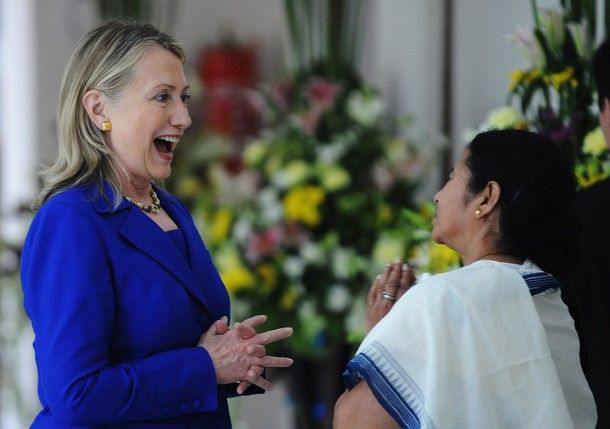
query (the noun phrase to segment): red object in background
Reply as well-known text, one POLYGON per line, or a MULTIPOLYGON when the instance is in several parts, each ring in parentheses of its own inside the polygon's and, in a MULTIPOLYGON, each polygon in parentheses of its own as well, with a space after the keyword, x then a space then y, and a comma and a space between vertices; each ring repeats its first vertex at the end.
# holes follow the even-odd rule
POLYGON ((251 91, 257 83, 257 59, 256 50, 252 47, 235 44, 229 44, 207 48, 199 57, 197 65, 198 74, 204 86, 204 95, 202 116, 204 127, 209 130, 229 137, 241 144, 245 138, 256 134, 259 127, 259 115, 251 98, 251 91))

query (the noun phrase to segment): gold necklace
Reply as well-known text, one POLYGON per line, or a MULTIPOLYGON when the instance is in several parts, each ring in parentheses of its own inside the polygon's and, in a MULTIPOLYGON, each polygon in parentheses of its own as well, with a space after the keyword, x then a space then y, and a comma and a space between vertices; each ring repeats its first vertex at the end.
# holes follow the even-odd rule
POLYGON ((150 195, 153 201, 152 203, 145 203, 133 200, 128 196, 124 196, 127 200, 145 212, 150 213, 158 213, 161 207, 160 205, 160 201, 155 191, 151 187, 150 191, 150 195))

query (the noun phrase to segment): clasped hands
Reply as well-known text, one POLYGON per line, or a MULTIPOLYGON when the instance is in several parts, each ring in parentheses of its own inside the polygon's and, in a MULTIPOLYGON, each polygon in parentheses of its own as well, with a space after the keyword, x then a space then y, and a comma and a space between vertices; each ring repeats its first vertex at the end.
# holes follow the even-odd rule
POLYGON ((235 324, 230 330, 226 316, 216 321, 202 336, 199 341, 198 346, 206 349, 212 360, 214 366, 218 385, 239 382, 236 393, 241 394, 252 384, 266 390, 272 389, 272 383, 265 379, 262 375, 265 368, 272 367, 282 368, 292 366, 293 360, 286 357, 267 356, 265 345, 291 336, 293 332, 292 328, 286 327, 264 332, 257 333, 255 328, 265 322, 267 318, 263 315, 257 315, 235 324))
POLYGON ((366 332, 369 332, 391 309, 393 305, 414 283, 416 279, 412 268, 403 262, 401 258, 397 257, 393 263, 387 265, 381 274, 376 277, 369 290, 367 301, 366 326, 366 332))

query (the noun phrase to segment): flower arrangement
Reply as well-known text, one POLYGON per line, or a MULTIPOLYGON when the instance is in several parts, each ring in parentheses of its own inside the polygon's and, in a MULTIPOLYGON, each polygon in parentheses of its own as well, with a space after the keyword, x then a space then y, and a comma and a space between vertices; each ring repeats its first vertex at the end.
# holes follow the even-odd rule
POLYGON ((366 294, 374 276, 397 256, 408 259, 421 272, 439 272, 459 265, 459 257, 445 247, 431 244, 431 219, 435 210, 430 203, 416 207, 414 193, 421 179, 430 171, 432 154, 425 155, 408 135, 409 120, 390 120, 383 98, 359 79, 354 66, 358 52, 357 29, 362 0, 336 0, 316 3, 305 0, 285 0, 285 8, 296 68, 285 83, 261 88, 256 97, 264 125, 258 136, 247 142, 242 150, 217 136, 201 133, 187 153, 178 154, 171 187, 190 208, 231 296, 233 317, 238 320, 253 313, 267 313, 269 328, 290 323, 296 332, 287 344, 300 357, 317 359, 337 353, 348 341, 359 342, 364 336, 366 294))
MULTIPOLYGON (((512 38, 530 64, 524 69, 513 70, 510 74, 508 105, 490 113, 486 122, 479 128, 529 128, 535 130, 558 144, 572 163, 578 183, 582 188, 610 176, 610 154, 598 129, 594 82, 592 77, 591 62, 596 31, 596 1, 562 0, 560 8, 550 9, 538 8, 536 1, 531 0, 535 28, 531 32, 520 28, 512 38)), ((607 1, 606 11, 610 5, 607 1)))
POLYGON ((458 263, 457 258, 430 244, 430 220, 434 211, 429 203, 414 211, 413 194, 419 179, 431 165, 411 140, 399 136, 399 128, 386 119, 384 102, 375 91, 355 82, 339 81, 312 75, 292 83, 264 89, 261 98, 262 111, 267 123, 262 133, 247 144, 243 152, 236 155, 215 148, 226 148, 219 139, 206 137, 195 143, 203 157, 191 152, 183 162, 175 190, 191 207, 221 275, 232 297, 234 317, 238 319, 254 312, 269 314, 269 325, 292 324, 296 329, 291 345, 297 354, 321 357, 331 344, 350 338, 356 341, 364 334, 364 298, 373 276, 395 257, 411 258, 424 271, 441 271, 458 263), (430 251, 440 257, 430 266, 430 251))

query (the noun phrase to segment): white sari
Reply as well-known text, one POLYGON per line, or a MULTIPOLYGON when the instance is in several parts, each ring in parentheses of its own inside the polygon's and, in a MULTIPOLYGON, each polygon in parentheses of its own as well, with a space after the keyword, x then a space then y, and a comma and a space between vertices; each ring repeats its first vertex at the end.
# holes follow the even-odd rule
POLYGON ((344 376, 348 389, 364 378, 379 402, 403 428, 594 428, 597 418, 594 400, 580 367, 578 338, 566 306, 562 303, 556 280, 529 262, 519 265, 488 261, 479 261, 461 269, 431 277, 414 286, 396 303, 391 311, 371 330, 350 362, 344 376))

